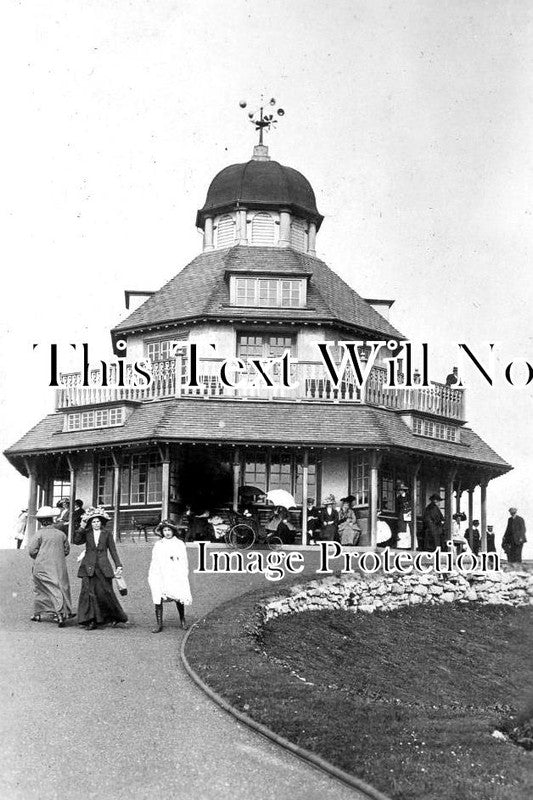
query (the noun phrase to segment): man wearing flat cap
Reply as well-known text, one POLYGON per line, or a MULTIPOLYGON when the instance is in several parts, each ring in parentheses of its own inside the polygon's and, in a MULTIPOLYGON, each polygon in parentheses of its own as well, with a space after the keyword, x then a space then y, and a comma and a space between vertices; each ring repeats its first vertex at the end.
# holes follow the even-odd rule
POLYGON ((507 527, 502 542, 502 548, 506 554, 508 563, 513 564, 520 564, 522 560, 522 550, 523 546, 526 541, 526 528, 524 519, 517 514, 517 508, 511 507, 509 511, 510 516, 508 520, 507 527))

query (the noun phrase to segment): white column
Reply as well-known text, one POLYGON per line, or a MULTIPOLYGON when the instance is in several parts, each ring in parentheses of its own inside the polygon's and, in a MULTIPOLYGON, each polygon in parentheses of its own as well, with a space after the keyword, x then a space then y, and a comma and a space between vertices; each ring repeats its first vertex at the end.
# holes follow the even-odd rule
POLYGON ((456 472, 455 468, 448 471, 446 476, 445 489, 445 542, 452 540, 453 510, 453 489, 456 472))
POLYGON ((168 445, 164 444, 158 446, 158 448, 162 464, 161 491, 162 489, 161 518, 164 519, 169 519, 169 513, 170 481, 170 450, 168 445))
POLYGON ((474 488, 468 488, 468 526, 470 530, 474 526, 472 525, 473 521, 473 512, 474 492, 474 488))
POLYGON ((204 240, 203 247, 204 251, 212 250, 214 249, 213 238, 213 217, 206 217, 204 225, 204 240))
POLYGON ((290 212, 285 209, 280 211, 280 227, 279 246, 284 247, 290 246, 290 231, 291 217, 290 212))
POLYGON ((113 507, 114 511, 113 524, 113 537, 115 541, 120 541, 119 521, 120 509, 121 487, 122 470, 121 469, 121 455, 112 450, 112 455, 114 467, 113 496, 113 507))
POLYGON ((308 476, 309 454, 307 448, 303 453, 302 484, 302 545, 307 545, 308 543, 307 539, 308 535, 307 524, 307 510, 308 488, 308 476))
POLYGON ((237 230, 236 243, 240 245, 248 245, 247 230, 247 213, 246 209, 239 209, 237 213, 237 230))
POLYGON ((238 512, 239 502, 240 471, 241 469, 240 452, 237 447, 234 452, 233 467, 233 510, 238 512))
POLYGON ((411 550, 417 550, 418 543, 417 530, 418 523, 417 519, 418 495, 418 490, 417 479, 421 464, 420 462, 415 465, 411 474, 410 488, 411 492, 411 550))
POLYGON ((25 463, 29 478, 28 516, 27 519, 27 531, 28 541, 36 531, 37 523, 35 516, 37 509, 37 496, 38 488, 36 463, 25 458, 25 463))
POLYGON ((369 523, 371 546, 374 550, 377 546, 378 497, 378 468, 379 460, 377 451, 372 451, 370 459, 369 497, 369 523))
POLYGON ((481 483, 481 504, 480 511, 481 539, 481 551, 486 553, 487 547, 487 537, 486 533, 487 523, 487 488, 488 482, 481 483))
POLYGON ((76 477, 75 464, 73 456, 69 454, 66 455, 69 468, 70 488, 69 487, 70 495, 70 508, 68 522, 68 538, 71 543, 73 541, 74 527, 74 516, 76 492, 76 477))
POLYGON ((316 255, 316 223, 310 221, 309 225, 308 236, 308 252, 312 255, 316 255))

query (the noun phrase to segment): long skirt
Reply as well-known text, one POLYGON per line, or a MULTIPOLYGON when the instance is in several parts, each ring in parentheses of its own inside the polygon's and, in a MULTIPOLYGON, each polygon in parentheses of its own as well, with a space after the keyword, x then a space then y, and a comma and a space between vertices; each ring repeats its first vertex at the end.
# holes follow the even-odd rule
POLYGON ((55 575, 51 575, 48 571, 39 568, 39 565, 35 565, 33 572, 34 594, 34 614, 52 613, 61 614, 67 618, 71 612, 71 605, 70 588, 67 574, 63 580, 55 575))
POLYGON ((90 577, 82 577, 82 585, 78 605, 78 624, 84 624, 94 621, 98 624, 104 624, 110 622, 127 622, 128 618, 114 594, 112 583, 112 578, 106 578, 97 566, 94 575, 90 577))

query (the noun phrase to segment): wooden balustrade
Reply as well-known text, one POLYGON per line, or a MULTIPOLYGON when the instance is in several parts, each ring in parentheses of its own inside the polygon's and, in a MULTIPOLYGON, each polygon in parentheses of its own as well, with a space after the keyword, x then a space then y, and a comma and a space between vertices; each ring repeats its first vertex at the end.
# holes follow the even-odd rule
POLYGON ((351 366, 347 369, 338 386, 334 386, 324 365, 320 362, 301 361, 291 366, 291 386, 285 387, 281 384, 278 366, 270 374, 275 386, 266 386, 262 378, 250 370, 248 374, 232 369, 227 369, 227 379, 236 386, 227 386, 221 378, 222 359, 199 359, 197 367, 197 386, 190 386, 188 376, 184 370, 182 360, 178 358, 152 364, 152 381, 150 385, 102 386, 97 385, 81 386, 81 375, 72 373, 65 376, 65 381, 57 390, 57 409, 130 400, 143 402, 175 397, 223 398, 253 400, 285 400, 332 403, 361 403, 388 408, 399 411, 419 411, 450 419, 464 420, 464 391, 435 381, 428 387, 417 386, 389 388, 385 386, 386 369, 374 366, 363 390, 357 385, 351 366))

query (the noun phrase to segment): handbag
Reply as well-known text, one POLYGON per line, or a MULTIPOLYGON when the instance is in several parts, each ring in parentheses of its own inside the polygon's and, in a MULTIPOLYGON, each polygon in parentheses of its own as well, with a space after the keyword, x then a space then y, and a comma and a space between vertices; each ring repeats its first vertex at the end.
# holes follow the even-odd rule
POLYGON ((115 579, 119 593, 122 597, 128 594, 128 590, 127 585, 123 577, 121 576, 119 577, 115 576, 115 579))

